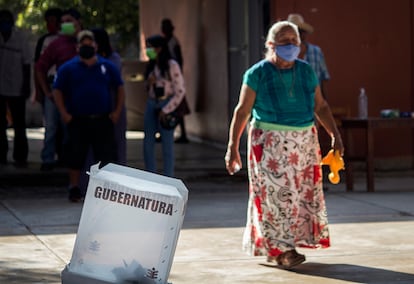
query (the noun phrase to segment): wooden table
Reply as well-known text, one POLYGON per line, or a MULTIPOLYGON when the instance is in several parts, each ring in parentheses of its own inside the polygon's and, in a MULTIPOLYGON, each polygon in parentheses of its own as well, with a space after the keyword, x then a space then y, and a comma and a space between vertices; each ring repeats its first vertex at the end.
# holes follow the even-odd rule
POLYGON ((353 182, 352 161, 365 161, 366 165, 367 185, 367 192, 375 192, 374 179, 374 129, 393 128, 414 128, 414 118, 384 118, 370 117, 366 119, 352 118, 345 118, 341 120, 341 126, 344 131, 344 138, 345 154, 344 156, 346 164, 345 166, 346 182, 347 191, 353 191, 353 182), (366 141, 366 157, 356 157, 349 153, 351 133, 353 129, 362 129, 365 131, 366 141))

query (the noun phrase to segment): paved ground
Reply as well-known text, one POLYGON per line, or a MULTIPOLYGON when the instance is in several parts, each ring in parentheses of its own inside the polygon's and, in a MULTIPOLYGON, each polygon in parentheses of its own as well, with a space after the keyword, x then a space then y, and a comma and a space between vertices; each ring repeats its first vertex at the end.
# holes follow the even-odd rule
MULTIPOLYGON (((398 283, 414 283, 414 205, 414 175, 410 172, 376 173, 376 193, 365 193, 364 175, 356 174, 356 192, 346 192, 343 183, 330 187, 326 194, 332 242, 332 248, 321 250, 299 250, 308 257, 305 263, 290 271, 267 265, 263 257, 249 257, 241 251, 241 241, 245 220, 247 196, 245 172, 231 178, 223 173, 223 149, 197 143, 176 145, 177 159, 177 176, 183 179, 190 192, 188 205, 169 280, 172 284, 203 283, 398 283)), ((18 170, 11 166, 0 168, 0 283, 60 283, 60 272, 70 260, 83 204, 68 203, 65 189, 65 172, 60 170, 47 174, 38 172, 39 165, 36 150, 41 140, 31 138, 31 162, 28 169, 18 170)), ((129 162, 132 167, 142 167, 140 134, 132 133, 129 140, 129 162)), ((39 130, 33 130, 31 137, 35 137, 39 130)))

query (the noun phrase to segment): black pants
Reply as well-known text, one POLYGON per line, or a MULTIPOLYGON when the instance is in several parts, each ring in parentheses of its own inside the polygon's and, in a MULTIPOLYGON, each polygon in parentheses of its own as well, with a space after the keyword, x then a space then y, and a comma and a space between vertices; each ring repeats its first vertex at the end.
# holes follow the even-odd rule
POLYGON ((94 162, 101 162, 101 166, 116 160, 116 150, 114 132, 114 126, 108 115, 103 115, 101 116, 91 116, 73 117, 72 121, 67 125, 68 135, 68 140, 64 147, 64 154, 67 165, 70 169, 82 169, 86 160, 89 149, 92 148, 94 160, 94 162))
POLYGON ((13 122, 14 135, 13 148, 13 158, 16 162, 20 162, 22 163, 27 162, 28 152, 28 142, 26 134, 26 98, 22 97, 10 97, 0 96, 0 162, 7 162, 8 147, 8 143, 6 131, 7 129, 6 109, 7 104, 10 110, 13 122))

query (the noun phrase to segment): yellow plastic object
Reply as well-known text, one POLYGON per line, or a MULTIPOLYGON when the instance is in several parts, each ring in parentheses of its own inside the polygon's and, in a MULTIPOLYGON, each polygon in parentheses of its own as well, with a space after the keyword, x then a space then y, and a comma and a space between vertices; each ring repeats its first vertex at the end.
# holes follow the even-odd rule
POLYGON ((328 178, 331 183, 334 184, 338 184, 340 181, 339 171, 345 169, 345 164, 343 158, 340 156, 339 151, 335 151, 331 149, 326 156, 322 158, 322 165, 329 165, 330 169, 330 173, 328 174, 328 178))

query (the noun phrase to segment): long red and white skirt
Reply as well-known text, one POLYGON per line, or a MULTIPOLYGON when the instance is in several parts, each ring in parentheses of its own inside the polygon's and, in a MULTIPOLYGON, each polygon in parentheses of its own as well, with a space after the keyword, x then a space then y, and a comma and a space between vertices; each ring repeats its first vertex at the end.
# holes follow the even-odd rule
POLYGON ((264 130, 252 126, 249 130, 248 157, 249 191, 249 197, 246 227, 243 240, 243 248, 250 254, 256 256, 276 256, 284 252, 298 247, 317 248, 325 248, 330 246, 327 216, 322 184, 321 155, 316 126, 311 126, 305 129, 284 131, 264 130))

